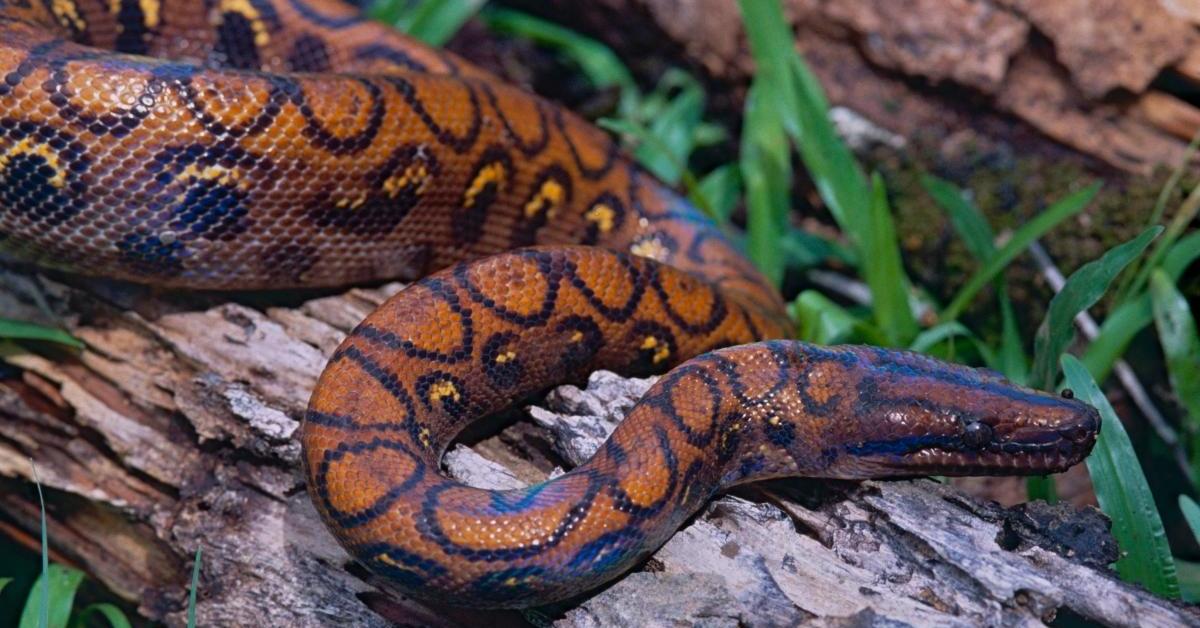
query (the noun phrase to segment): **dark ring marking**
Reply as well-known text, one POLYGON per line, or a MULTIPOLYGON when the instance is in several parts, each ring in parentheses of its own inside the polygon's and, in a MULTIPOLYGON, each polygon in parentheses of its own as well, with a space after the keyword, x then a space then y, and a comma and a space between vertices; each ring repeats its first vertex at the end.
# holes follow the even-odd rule
POLYGON ((530 157, 542 152, 548 144, 550 139, 550 132, 544 104, 540 99, 534 99, 534 109, 538 117, 539 135, 535 140, 527 140, 519 135, 513 128, 508 116, 500 106, 495 92, 492 86, 482 82, 478 85, 488 100, 489 104, 500 120, 510 139, 520 152, 530 157))
POLYGON ((449 147, 456 153, 463 154, 473 147, 482 130, 482 109, 477 95, 470 82, 462 80, 459 84, 467 91, 467 97, 472 109, 471 125, 463 135, 457 136, 440 125, 427 110, 417 94, 414 84, 401 76, 389 75, 383 79, 397 91, 426 128, 436 137, 440 143, 449 147))
POLYGON ((466 290, 472 301, 484 307, 506 321, 528 328, 538 327, 546 324, 555 310, 559 291, 559 282, 551 264, 552 260, 550 256, 539 252, 525 251, 521 256, 534 259, 539 272, 545 278, 547 285, 539 311, 532 314, 521 314, 510 310, 484 294, 480 289, 471 282, 466 265, 455 266, 453 273, 459 286, 466 290))
POLYGON ((314 484, 322 504, 339 528, 350 529, 367 524, 381 516, 402 496, 417 485, 426 476, 426 466, 423 460, 408 449, 402 442, 375 437, 372 441, 351 443, 342 442, 334 449, 326 451, 315 473, 314 484), (344 512, 334 506, 328 493, 328 475, 330 466, 346 456, 375 451, 381 449, 399 452, 414 461, 414 470, 403 482, 392 487, 369 506, 356 512, 344 512))
POLYGON ((562 108, 553 108, 552 115, 554 122, 564 140, 580 175, 586 180, 598 180, 606 176, 617 162, 620 151, 616 143, 606 136, 604 141, 606 145, 604 160, 599 166, 593 167, 584 162, 576 145, 571 135, 567 130, 562 108))

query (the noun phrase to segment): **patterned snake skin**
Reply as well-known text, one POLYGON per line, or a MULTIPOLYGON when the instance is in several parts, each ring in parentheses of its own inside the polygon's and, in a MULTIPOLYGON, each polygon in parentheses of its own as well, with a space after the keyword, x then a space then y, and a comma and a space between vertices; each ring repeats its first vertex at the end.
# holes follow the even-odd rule
POLYGON ((339 285, 388 278, 422 278, 371 314, 336 351, 313 394, 301 433, 310 493, 330 530, 356 558, 410 596, 481 607, 537 605, 579 594, 627 570, 661 543, 715 493, 734 484, 782 476, 857 478, 886 476, 1045 473, 1073 466, 1090 451, 1100 425, 1096 411, 1079 402, 1019 388, 990 374, 905 353, 859 347, 823 348, 789 341, 753 342, 791 334, 781 297, 702 215, 629 162, 606 135, 555 105, 503 84, 452 56, 423 47, 328 0, 0 0, 0 249, 19 258, 60 269, 166 286, 243 289, 339 285), (546 387, 604 367, 627 373, 666 372, 592 460, 564 476, 522 490, 489 492, 457 483, 438 473, 442 451, 465 425, 546 387))

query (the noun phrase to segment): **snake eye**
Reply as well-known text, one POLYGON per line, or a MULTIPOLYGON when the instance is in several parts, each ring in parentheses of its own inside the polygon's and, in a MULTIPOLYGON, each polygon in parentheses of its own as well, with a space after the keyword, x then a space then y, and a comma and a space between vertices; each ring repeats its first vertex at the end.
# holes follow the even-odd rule
POLYGON ((994 432, 990 426, 982 422, 977 421, 973 421, 965 425, 962 436, 962 442, 967 446, 974 449, 979 449, 990 443, 994 432))

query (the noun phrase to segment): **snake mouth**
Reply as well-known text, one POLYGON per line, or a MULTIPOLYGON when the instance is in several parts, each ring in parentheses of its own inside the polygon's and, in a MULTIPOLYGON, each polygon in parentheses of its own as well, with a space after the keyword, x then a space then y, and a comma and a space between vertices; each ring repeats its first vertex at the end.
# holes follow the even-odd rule
POLYGON ((1078 404, 1069 418, 1052 425, 974 422, 964 426, 955 433, 909 436, 890 440, 855 444, 847 448, 847 453, 852 454, 856 473, 897 476, 936 475, 962 476, 1005 475, 1040 475, 1060 472, 1083 461, 1090 453, 1098 437, 1101 421, 1098 411, 1084 404, 1078 404))

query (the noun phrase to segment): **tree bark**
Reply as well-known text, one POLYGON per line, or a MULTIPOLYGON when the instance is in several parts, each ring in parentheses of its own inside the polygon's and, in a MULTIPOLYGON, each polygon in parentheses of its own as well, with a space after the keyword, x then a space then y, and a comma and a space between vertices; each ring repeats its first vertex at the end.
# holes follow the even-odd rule
MULTIPOLYGON (((1160 599, 1116 579, 1105 565, 1117 556, 1105 520, 1096 510, 1034 505, 1005 510, 928 480, 860 483, 779 482, 747 488, 715 500, 648 561, 609 587, 557 608, 491 613, 431 607, 392 594, 348 558, 321 524, 304 490, 294 433, 322 364, 350 328, 400 286, 396 284, 297 301, 284 295, 163 294, 125 284, 45 276, 9 264, 0 268, 0 316, 62 325, 88 346, 78 354, 4 346, 4 360, 13 367, 0 383, 0 532, 36 546, 38 507, 31 483, 31 458, 46 491, 49 537, 56 559, 78 565, 151 620, 182 625, 191 555, 203 547, 198 613, 200 625, 320 625, 342 621, 374 627, 397 623, 437 625, 555 623, 562 626, 663 625, 678 622, 712 625, 880 625, 896 621, 920 625, 1037 624, 1065 611, 1109 625, 1200 625, 1196 608, 1160 599)), ((589 456, 649 383, 599 372, 586 390, 564 386, 498 433, 457 447, 446 457, 451 474, 478 486, 507 487, 538 481, 589 456)))

